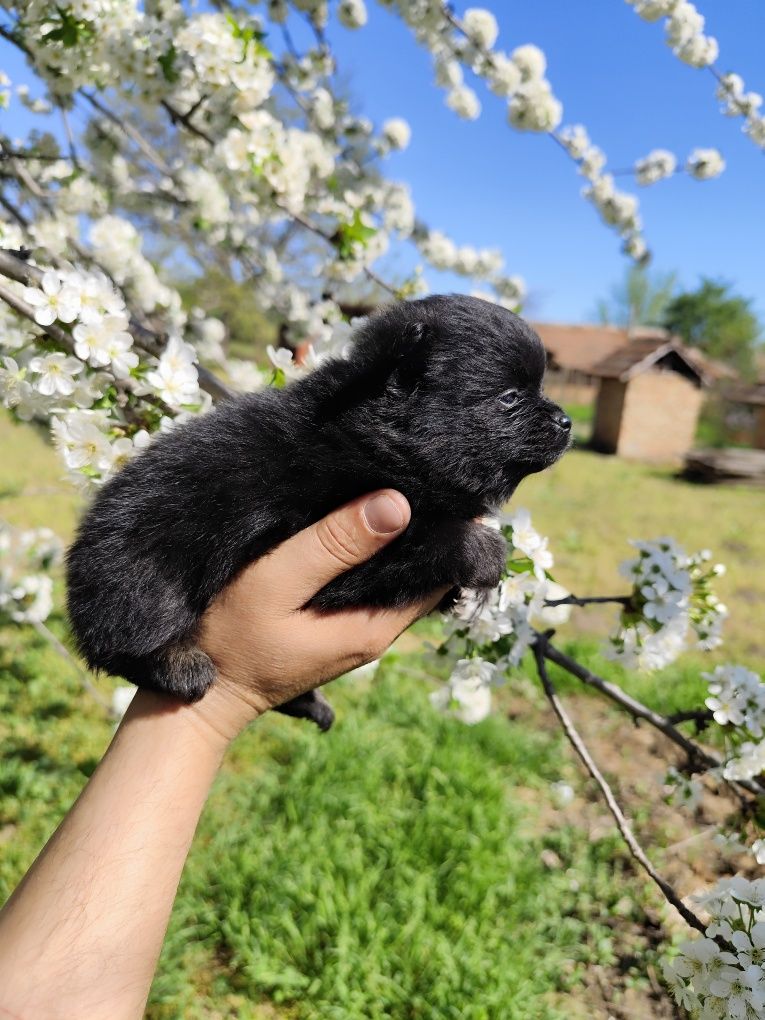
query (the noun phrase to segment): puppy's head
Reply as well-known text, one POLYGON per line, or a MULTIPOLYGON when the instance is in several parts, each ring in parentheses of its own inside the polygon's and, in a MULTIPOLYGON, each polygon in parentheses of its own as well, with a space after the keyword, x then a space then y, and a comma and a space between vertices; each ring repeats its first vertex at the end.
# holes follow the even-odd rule
POLYGON ((555 462, 570 445, 571 422, 560 407, 542 395, 545 352, 539 337, 522 318, 502 307, 480 299, 461 295, 447 295, 391 305, 374 314, 357 332, 352 359, 361 370, 371 399, 364 401, 368 429, 380 428, 381 439, 415 460, 426 482, 467 492, 494 507, 508 499, 523 476, 541 470, 555 462))

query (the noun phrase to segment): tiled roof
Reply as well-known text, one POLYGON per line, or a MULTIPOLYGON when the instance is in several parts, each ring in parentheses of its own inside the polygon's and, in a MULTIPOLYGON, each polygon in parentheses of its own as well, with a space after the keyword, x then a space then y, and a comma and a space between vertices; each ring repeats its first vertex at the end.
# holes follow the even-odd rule
POLYGON ((614 378, 625 381, 647 370, 667 356, 673 354, 681 359, 696 376, 702 384, 709 384, 715 376, 707 360, 697 351, 693 351, 674 338, 643 337, 631 341, 611 354, 593 367, 592 374, 607 378, 614 378))
POLYGON ((536 330, 556 367, 589 374, 594 365, 628 342, 629 338, 628 330, 612 326, 594 325, 575 325, 532 322, 532 326, 536 330))

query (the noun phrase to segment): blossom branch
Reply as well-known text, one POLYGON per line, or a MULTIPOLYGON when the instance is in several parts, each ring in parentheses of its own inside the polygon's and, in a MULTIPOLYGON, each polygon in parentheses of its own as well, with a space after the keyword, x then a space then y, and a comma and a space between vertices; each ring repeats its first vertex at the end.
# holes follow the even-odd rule
POLYGON ((551 600, 545 600, 545 606, 552 607, 570 605, 581 607, 593 604, 619 604, 625 608, 629 608, 631 604, 631 596, 602 596, 580 597, 573 595, 569 595, 562 598, 551 600))
POLYGON ((698 709, 694 710, 679 711, 666 716, 667 721, 673 725, 685 722, 693 722, 700 728, 714 720, 714 712, 710 709, 698 709))
MULTIPOLYGON (((642 719, 664 734, 667 738, 684 750, 693 764, 705 768, 719 768, 722 764, 722 760, 711 752, 704 749, 676 728, 668 718, 652 710, 624 691, 618 686, 592 673, 574 659, 554 647, 549 640, 550 635, 537 632, 535 636, 535 649, 539 648, 543 656, 586 684, 594 688, 624 709, 637 720, 642 719)), ((737 784, 755 794, 760 796, 765 785, 763 781, 736 780, 737 784)))
MULTIPOLYGON (((17 254, 4 250, 0 250, 0 274, 21 284, 39 286, 43 276, 43 271, 25 261, 17 254)), ((158 356, 163 346, 162 338, 132 317, 129 324, 138 349, 153 356, 158 356)), ((229 399, 233 394, 232 390, 212 372, 201 364, 197 368, 200 385, 215 399, 229 399)), ((0 298, 18 313, 34 323, 34 309, 5 286, 0 285, 0 298)), ((50 326, 41 327, 50 337, 70 351, 75 351, 71 335, 54 323, 50 326)), ((156 406, 160 407, 164 413, 172 413, 171 409, 156 397, 156 406)), ((155 403, 155 399, 148 395, 142 395, 142 399, 150 403, 155 403)), ((130 389, 130 383, 127 379, 124 384, 130 389)))
POLYGON ((32 625, 39 635, 45 639, 61 657, 65 659, 73 668, 78 675, 82 688, 89 694, 104 708, 110 709, 110 703, 92 683, 87 675, 80 665, 78 660, 72 655, 66 647, 47 626, 43 621, 35 620, 32 625))
MULTIPOLYGON (((48 325, 39 325, 35 319, 34 308, 3 284, 0 284, 0 299, 19 315, 33 323, 48 336, 68 352, 75 354, 75 346, 72 336, 65 330, 55 323, 48 325)), ((165 415, 174 416, 174 411, 162 398, 149 393, 145 393, 132 378, 119 379, 119 385, 147 404, 151 405, 165 415)))
POLYGON ((598 785, 617 826, 633 857, 657 886, 668 901, 691 927, 704 934, 706 927, 699 917, 684 904, 673 888, 657 871, 651 863, 639 843, 630 824, 619 805, 609 784, 595 763, 582 738, 562 704, 546 669, 546 637, 541 634, 533 647, 538 672, 545 693, 567 737, 589 773, 598 785))

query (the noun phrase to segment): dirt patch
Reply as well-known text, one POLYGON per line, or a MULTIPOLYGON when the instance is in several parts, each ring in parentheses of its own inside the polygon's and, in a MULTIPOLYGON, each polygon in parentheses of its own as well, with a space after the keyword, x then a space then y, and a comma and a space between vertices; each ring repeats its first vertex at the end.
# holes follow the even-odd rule
MULTIPOLYGON (((591 696, 564 696, 565 705, 598 766, 605 775, 650 860, 684 899, 715 883, 721 877, 739 873, 762 876, 750 854, 739 857, 724 856, 712 840, 720 824, 736 814, 738 798, 705 781, 699 802, 693 813, 664 802, 663 778, 669 765, 682 766, 683 753, 663 735, 645 723, 636 726, 629 717, 591 696)), ((580 1016, 620 1020, 684 1018, 664 988, 659 975, 649 966, 640 988, 629 979, 642 955, 636 947, 649 946, 659 950, 675 934, 691 937, 688 927, 677 912, 662 899, 636 862, 633 873, 646 880, 646 893, 639 922, 614 916, 614 932, 618 963, 610 967, 588 967, 583 989, 576 992, 576 1003, 565 1002, 572 1020, 580 1016)), ((581 830, 585 839, 597 840, 614 831, 616 826, 599 790, 571 748, 572 769, 566 779, 574 790, 574 797, 564 806, 531 790, 517 791, 520 800, 530 807, 530 821, 536 834, 552 831, 564 824, 581 830)), ((533 705, 527 697, 509 693, 503 707, 511 719, 522 717, 528 725, 553 733, 560 727, 546 702, 533 705)), ((544 862, 551 868, 563 866, 554 853, 544 862)))

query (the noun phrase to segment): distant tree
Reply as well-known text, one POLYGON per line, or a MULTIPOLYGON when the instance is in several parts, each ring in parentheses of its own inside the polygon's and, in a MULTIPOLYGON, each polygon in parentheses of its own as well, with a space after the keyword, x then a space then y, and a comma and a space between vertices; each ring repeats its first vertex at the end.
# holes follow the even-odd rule
POLYGON ((731 285, 702 277, 701 285, 695 290, 678 294, 665 309, 664 324, 670 331, 677 334, 688 344, 698 348, 710 356, 726 362, 745 376, 755 375, 755 358, 762 331, 761 324, 752 310, 750 300, 730 293, 731 285))
POLYGON ((676 274, 672 272, 668 273, 651 272, 643 266, 634 266, 629 268, 620 282, 612 287, 608 297, 599 301, 596 307, 596 316, 601 323, 625 327, 662 325, 665 311, 672 298, 676 283, 676 274))
POLYGON ((183 282, 177 288, 186 307, 198 307, 208 315, 218 318, 225 324, 228 338, 227 353, 233 357, 264 361, 266 345, 277 343, 278 328, 273 317, 264 313, 257 298, 251 283, 235 280, 221 270, 213 267, 200 276, 183 282))

